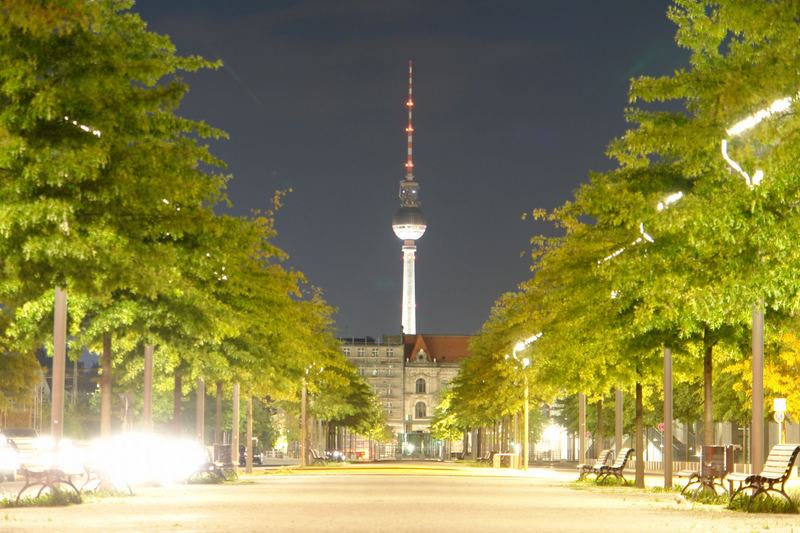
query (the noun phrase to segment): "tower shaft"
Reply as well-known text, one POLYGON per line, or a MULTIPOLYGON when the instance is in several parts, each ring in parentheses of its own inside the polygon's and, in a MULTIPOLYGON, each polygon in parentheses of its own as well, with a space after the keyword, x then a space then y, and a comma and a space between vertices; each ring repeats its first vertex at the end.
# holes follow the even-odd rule
POLYGON ((416 334, 416 311, 415 288, 415 260, 416 248, 415 241, 411 240, 405 240, 402 248, 403 254, 403 284, 402 307, 402 320, 403 332, 406 334, 416 334))
POLYGON ((413 149, 413 69, 411 60, 408 64, 408 98, 406 104, 408 115, 408 120, 406 128, 407 138, 407 158, 405 164, 406 172, 405 177, 401 180, 399 192, 400 208, 393 218, 392 228, 396 236, 403 241, 403 277, 402 300, 402 322, 403 332, 407 334, 416 334, 415 265, 416 240, 423 236, 427 225, 424 217, 420 209, 419 186, 414 176, 413 149))

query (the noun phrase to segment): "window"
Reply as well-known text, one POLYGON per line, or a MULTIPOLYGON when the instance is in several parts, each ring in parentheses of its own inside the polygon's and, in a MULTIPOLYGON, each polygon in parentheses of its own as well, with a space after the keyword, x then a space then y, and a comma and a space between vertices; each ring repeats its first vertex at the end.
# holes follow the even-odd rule
POLYGON ((420 378, 416 380, 416 393, 425 393, 426 391, 426 383, 424 379, 420 378))
POLYGON ((379 355, 379 349, 377 348, 373 348, 372 351, 372 356, 374 357, 378 357, 379 355))
POLYGON ((364 376, 364 369, 363 367, 359 367, 359 374, 362 376, 364 376))
POLYGON ((359 347, 357 350, 357 356, 363 357, 365 354, 365 350, 363 347, 359 347))
POLYGON ((343 354, 347 357, 349 357, 351 355, 351 351, 349 347, 345 347, 344 349, 343 347, 343 354))
POLYGON ((388 357, 392 357, 393 355, 393 348, 387 348, 386 353, 386 354, 388 357))
POLYGON ((378 369, 373 369, 372 372, 372 376, 378 376, 378 369))
POLYGON ((415 406, 415 416, 417 419, 421 419, 426 417, 426 404, 423 402, 417 402, 415 406))

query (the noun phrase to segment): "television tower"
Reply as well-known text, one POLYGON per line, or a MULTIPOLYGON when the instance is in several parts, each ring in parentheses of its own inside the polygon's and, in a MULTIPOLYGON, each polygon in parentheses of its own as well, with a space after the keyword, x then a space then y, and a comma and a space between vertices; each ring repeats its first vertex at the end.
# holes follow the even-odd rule
POLYGON ((402 320, 403 334, 416 334, 415 268, 416 242, 424 233, 426 229, 426 221, 419 207, 419 184, 415 181, 412 146, 413 142, 413 76, 412 61, 408 63, 408 98, 406 105, 408 110, 407 137, 407 160, 405 164, 406 172, 405 178, 401 180, 399 190, 400 208, 393 218, 392 227, 396 236, 403 241, 403 282, 402 305, 402 320))

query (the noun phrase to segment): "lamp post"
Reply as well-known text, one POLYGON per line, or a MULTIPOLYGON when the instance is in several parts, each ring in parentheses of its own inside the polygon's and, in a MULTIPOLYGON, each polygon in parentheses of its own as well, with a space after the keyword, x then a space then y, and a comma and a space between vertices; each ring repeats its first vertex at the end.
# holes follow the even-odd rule
MULTIPOLYGON (((530 358, 524 357, 521 361, 524 384, 524 404, 523 409, 524 413, 523 430, 524 434, 523 439, 523 470, 527 471, 529 464, 529 384, 528 380, 527 369, 531 364, 530 358)), ((517 354, 525 349, 531 344, 541 337, 541 332, 516 343, 513 348, 513 359, 518 362, 517 354)))
POLYGON ((301 441, 300 446, 300 467, 307 467, 307 427, 306 414, 307 392, 307 380, 305 375, 302 379, 301 400, 301 420, 300 437, 301 441))
POLYGON ((529 386, 527 372, 524 371, 530 364, 530 359, 526 357, 523 361, 524 391, 524 417, 523 428, 524 432, 523 449, 523 470, 527 471, 529 463, 529 386))
POLYGON ((774 419, 778 425, 778 430, 779 434, 778 443, 783 444, 785 440, 785 432, 784 428, 786 407, 786 398, 774 398, 773 403, 774 419))

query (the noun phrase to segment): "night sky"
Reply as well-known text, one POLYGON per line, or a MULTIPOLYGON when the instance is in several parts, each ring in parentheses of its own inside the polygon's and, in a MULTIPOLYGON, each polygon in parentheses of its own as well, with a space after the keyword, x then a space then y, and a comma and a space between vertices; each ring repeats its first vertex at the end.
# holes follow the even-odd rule
POLYGON ((191 89, 179 112, 228 131, 230 140, 212 143, 213 152, 227 162, 233 178, 228 191, 236 214, 268 207, 274 190, 293 188, 277 218, 277 244, 290 254, 288 264, 324 290, 327 301, 338 309, 336 319, 339 336, 398 334, 400 329, 402 270, 401 243, 391 231, 391 219, 398 207, 398 183, 404 177, 407 61, 413 58, 415 79, 415 172, 429 229, 417 245, 417 321, 419 333, 469 334, 479 330, 496 298, 530 276, 529 238, 550 228, 520 218, 523 211, 560 206, 592 171, 611 167, 604 154, 608 142, 626 129, 623 117, 630 77, 668 74, 685 64, 687 55, 674 44, 674 25, 666 19, 667 0, 480 1, 430 0, 314 0, 310 1, 226 0, 139 0, 135 8, 153 31, 170 35, 180 54, 196 54, 224 61, 224 69, 186 76, 191 89))

